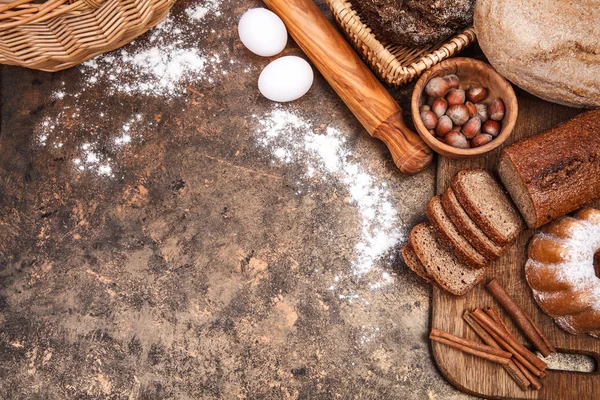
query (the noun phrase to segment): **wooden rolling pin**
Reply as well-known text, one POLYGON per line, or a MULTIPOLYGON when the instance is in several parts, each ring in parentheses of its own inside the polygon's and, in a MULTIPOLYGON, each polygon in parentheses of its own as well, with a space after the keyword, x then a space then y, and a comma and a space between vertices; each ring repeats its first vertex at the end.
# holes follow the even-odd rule
POLYGON ((385 143, 392 155, 394 162, 402 172, 412 174, 423 170, 432 160, 432 153, 423 140, 404 124, 401 108, 335 28, 326 18, 312 0, 264 0, 265 4, 284 21, 289 33, 369 133, 385 143))

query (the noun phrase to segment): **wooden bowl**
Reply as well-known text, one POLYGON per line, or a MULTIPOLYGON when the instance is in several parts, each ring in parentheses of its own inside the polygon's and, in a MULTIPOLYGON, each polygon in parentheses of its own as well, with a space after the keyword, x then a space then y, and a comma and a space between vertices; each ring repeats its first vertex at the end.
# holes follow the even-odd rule
POLYGON ((444 61, 424 73, 415 85, 411 102, 411 110, 415 128, 424 141, 435 151, 444 156, 452 158, 465 158, 479 156, 498 147, 510 136, 516 123, 518 112, 518 106, 516 96, 510 83, 493 69, 489 64, 469 58, 453 58, 444 61), (424 125, 420 116, 420 106, 426 103, 427 97, 424 90, 428 82, 435 77, 442 77, 451 74, 456 74, 460 79, 460 88, 465 90, 473 86, 480 86, 488 89, 488 96, 483 102, 488 105, 494 98, 501 98, 506 106, 505 117, 501 122, 502 126, 500 134, 489 143, 481 147, 466 149, 457 148, 443 143, 433 136, 424 125))

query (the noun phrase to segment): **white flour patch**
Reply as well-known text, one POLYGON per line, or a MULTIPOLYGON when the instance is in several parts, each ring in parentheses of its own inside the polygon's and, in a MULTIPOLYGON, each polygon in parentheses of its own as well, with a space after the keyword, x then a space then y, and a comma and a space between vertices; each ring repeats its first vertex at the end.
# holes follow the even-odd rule
MULTIPOLYGON (((212 75, 226 76, 229 72, 221 62, 222 54, 205 54, 199 45, 201 39, 207 37, 206 19, 210 17, 221 17, 221 2, 216 0, 207 0, 186 9, 183 14, 176 16, 170 15, 154 29, 150 31, 148 39, 133 46, 127 46, 119 50, 99 56, 82 64, 81 69, 86 79, 86 85, 90 87, 100 85, 110 94, 120 93, 130 95, 139 95, 177 97, 186 92, 186 84, 194 83, 205 80, 211 83, 215 82, 212 75)), ((212 32, 211 36, 220 37, 218 33, 212 32)))
MULTIPOLYGON (((352 275, 361 277, 371 272, 379 260, 403 239, 402 225, 393 206, 390 193, 387 188, 387 181, 372 177, 365 168, 358 163, 350 160, 351 153, 341 132, 333 127, 327 127, 324 133, 316 133, 312 123, 292 112, 276 106, 269 114, 261 117, 254 116, 258 121, 257 144, 261 147, 269 150, 275 160, 284 163, 293 163, 304 168, 306 181, 318 178, 330 182, 334 185, 341 185, 347 190, 350 202, 356 209, 361 221, 361 230, 355 248, 355 254, 351 263, 352 275)), ((377 289, 392 281, 391 276, 387 273, 377 282, 373 283, 371 289, 377 289)), ((343 298, 358 299, 358 294, 345 294, 343 298)), ((335 289, 337 285, 332 285, 330 289, 335 289)))
POLYGON ((65 148, 65 154, 73 154, 72 162, 74 170, 79 174, 92 173, 102 177, 115 177, 119 172, 117 160, 119 155, 132 145, 143 141, 145 135, 151 134, 156 124, 154 116, 135 113, 117 122, 107 106, 95 100, 99 91, 106 96, 120 95, 125 107, 128 96, 136 99, 141 95, 168 101, 179 97, 202 82, 212 84, 239 67, 239 62, 231 58, 224 44, 222 52, 207 52, 202 46, 203 41, 211 39, 220 40, 222 34, 208 28, 208 23, 211 19, 222 17, 220 0, 200 1, 177 14, 170 14, 166 19, 143 38, 112 52, 94 58, 77 67, 81 77, 76 93, 70 93, 63 82, 52 95, 53 99, 60 102, 61 109, 52 114, 46 113, 37 125, 34 138, 35 145, 41 148, 59 150, 65 148))
POLYGON ((209 0, 200 4, 186 9, 185 11, 189 18, 197 21, 202 19, 210 13, 214 13, 215 16, 220 16, 221 14, 220 7, 222 3, 218 0, 209 0))

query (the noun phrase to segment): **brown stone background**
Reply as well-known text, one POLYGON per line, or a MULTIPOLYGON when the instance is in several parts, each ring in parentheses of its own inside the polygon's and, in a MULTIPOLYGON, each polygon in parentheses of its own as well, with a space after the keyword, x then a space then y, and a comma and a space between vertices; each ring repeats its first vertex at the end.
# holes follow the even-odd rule
MULTIPOLYGON (((86 88, 79 68, 52 74, 11 67, 2 68, 0 158, 0 399, 460 399, 468 397, 457 392, 439 375, 430 356, 428 340, 430 288, 410 273, 397 256, 400 245, 377 268, 392 275, 391 283, 377 291, 370 288, 371 277, 359 279, 348 274, 350 258, 361 225, 354 208, 345 201, 346 189, 335 182, 314 182, 310 190, 297 194, 302 172, 292 164, 274 163, 266 151, 255 146, 253 114, 264 115, 273 105, 256 91, 257 74, 270 60, 251 55, 237 39, 236 22, 243 11, 261 2, 228 0, 221 4, 222 17, 207 20, 217 34, 198 37, 198 46, 207 51, 225 48, 225 56, 252 67, 251 73, 233 73, 216 84, 205 81, 191 82, 187 94, 175 99, 107 94, 101 86, 86 88), (102 155, 113 159, 115 179, 78 172, 72 165, 78 149, 90 136, 98 138, 102 155), (155 117, 145 139, 118 153, 109 144, 120 124, 137 111, 155 117), (61 118, 63 147, 39 146, 34 142, 41 120, 61 118), (81 112, 75 116, 61 114, 77 94, 81 112), (364 302, 339 299, 339 293, 358 293, 364 302), (341 276, 340 291, 327 290, 337 276, 341 276), (63 100, 52 95, 59 89, 69 94, 63 100), (89 110, 105 110, 103 118, 89 110)), ((352 151, 376 178, 386 178, 404 230, 423 219, 424 203, 434 194, 434 167, 416 176, 406 177, 397 172, 385 147, 368 136, 319 74, 310 93, 288 107, 322 125, 335 125, 347 138, 352 151)), ((409 88, 392 92, 406 110, 410 92, 409 88)), ((302 55, 292 41, 284 53, 302 55)), ((134 49, 147 39, 148 34, 127 48, 134 49)), ((178 4, 173 12, 181 14, 184 4, 178 4)), ((323 0, 317 1, 330 18, 323 0)))

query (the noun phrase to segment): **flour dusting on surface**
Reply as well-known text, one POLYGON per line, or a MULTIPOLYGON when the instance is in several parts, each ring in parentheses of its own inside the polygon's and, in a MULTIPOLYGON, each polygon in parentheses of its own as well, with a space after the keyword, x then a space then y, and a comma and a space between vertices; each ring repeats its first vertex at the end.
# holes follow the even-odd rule
MULTIPOLYGON (((258 121, 257 144, 261 147, 269 150, 275 159, 284 163, 293 163, 304 167, 307 181, 318 178, 340 184, 347 190, 351 204, 355 206, 360 217, 361 225, 360 237, 355 247, 355 257, 352 262, 352 273, 357 276, 362 276, 372 271, 377 261, 387 253, 403 239, 402 225, 391 199, 391 195, 387 188, 388 183, 371 176, 367 170, 357 162, 351 160, 351 152, 346 144, 346 137, 335 127, 327 127, 324 133, 316 133, 315 128, 311 122, 286 109, 275 107, 270 113, 262 117, 254 116, 258 121)), ((391 278, 386 272, 379 282, 372 284, 373 290, 391 281, 391 278)), ((344 294, 345 298, 357 298, 356 294, 344 294)))
MULTIPOLYGON (((142 95, 168 100, 178 98, 200 82, 211 84, 237 66, 238 62, 229 56, 226 48, 220 53, 208 52, 203 48, 201 39, 208 37, 208 19, 221 17, 221 0, 206 0, 185 9, 177 14, 171 14, 142 40, 138 40, 115 51, 98 56, 76 67, 81 78, 77 93, 70 93, 62 87, 53 92, 52 99, 61 102, 61 110, 55 115, 43 115, 37 126, 34 139, 37 147, 59 149, 66 143, 75 148, 72 164, 77 173, 92 172, 101 177, 115 178, 118 168, 112 155, 117 155, 131 145, 143 141, 145 135, 149 134, 156 125, 154 116, 136 112, 122 122, 119 129, 110 129, 105 126, 111 122, 110 109, 103 102, 89 101, 88 93, 96 93, 100 87, 106 95, 138 96, 142 95), (73 131, 86 132, 80 143, 74 143, 73 131), (226 64, 221 61, 226 55, 230 61, 226 64)), ((221 34, 211 30, 210 35, 219 39, 221 34)))

